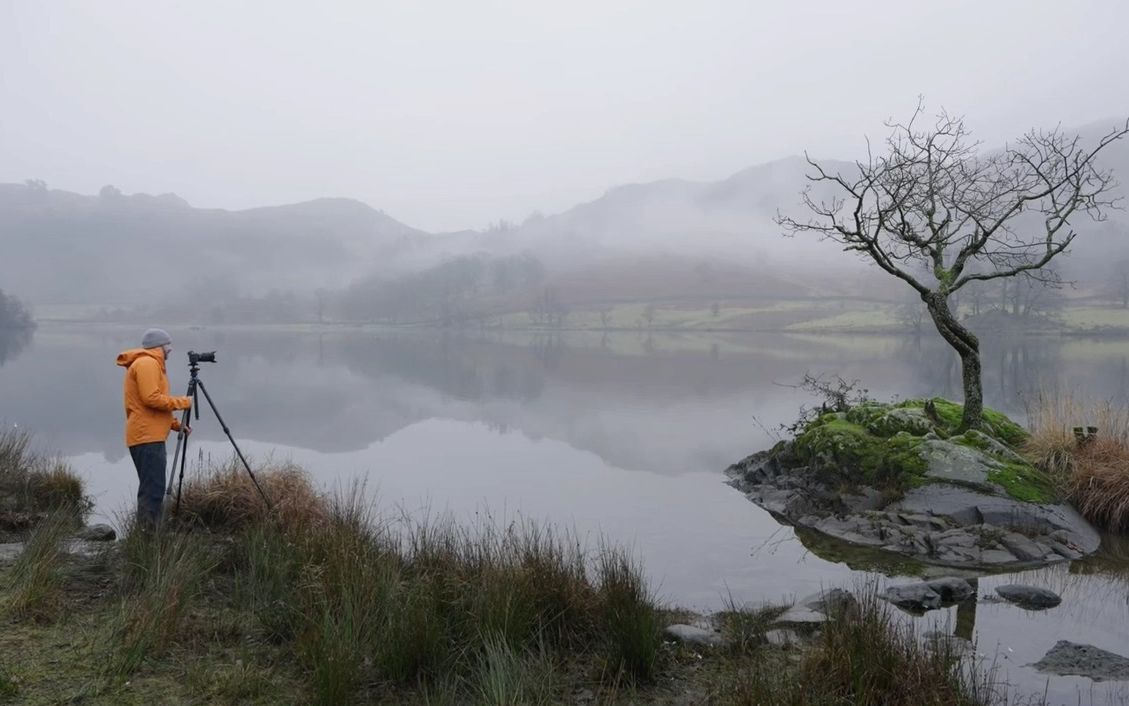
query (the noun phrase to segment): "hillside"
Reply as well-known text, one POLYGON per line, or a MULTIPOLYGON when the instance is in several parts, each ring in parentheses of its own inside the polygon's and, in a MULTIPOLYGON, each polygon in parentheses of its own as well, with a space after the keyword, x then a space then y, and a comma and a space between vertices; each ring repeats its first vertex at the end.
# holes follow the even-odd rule
MULTIPOLYGON (((790 157, 747 168, 719 181, 664 180, 613 187, 601 197, 549 216, 534 215, 519 225, 501 223, 487 230, 428 235, 362 203, 347 199, 321 199, 296 204, 236 211, 195 208, 174 195, 125 195, 109 186, 95 197, 48 189, 40 182, 0 185, 0 285, 34 304, 98 305, 113 309, 143 304, 176 320, 235 321, 249 318, 263 296, 298 296, 306 303, 296 308, 282 299, 270 305, 275 313, 256 320, 273 320, 297 310, 360 320, 435 321, 528 310, 549 294, 567 308, 596 311, 621 302, 681 301, 707 307, 718 300, 785 299, 844 296, 888 300, 901 296, 898 287, 831 243, 812 237, 784 238, 773 220, 779 211, 801 214, 800 196, 811 170, 802 157, 790 157), (506 263, 532 267, 533 276, 516 287, 505 276, 506 263), (334 313, 331 295, 313 295, 319 289, 341 293, 341 307, 334 313), (205 308, 210 313, 204 319, 191 313, 205 308)), ((1086 294, 1103 295, 1121 262, 1129 266, 1129 214, 1113 209, 1104 223, 1074 222, 1081 236, 1056 266, 1086 294)), ((1129 142, 1111 145, 1101 162, 1120 176, 1119 198, 1129 197, 1129 142)), ((1106 123, 1094 123, 1078 130, 1087 143, 1105 132, 1106 123)), ((821 159, 827 169, 851 174, 853 163, 821 159)))
POLYGON ((419 232, 360 202, 344 199, 322 199, 292 205, 236 211, 194 208, 174 195, 151 196, 143 194, 127 196, 108 186, 98 197, 46 189, 42 184, 0 184, 0 283, 34 303, 72 303, 127 304, 148 298, 167 300, 183 296, 205 297, 238 291, 253 294, 277 290, 326 288, 370 270, 419 232))

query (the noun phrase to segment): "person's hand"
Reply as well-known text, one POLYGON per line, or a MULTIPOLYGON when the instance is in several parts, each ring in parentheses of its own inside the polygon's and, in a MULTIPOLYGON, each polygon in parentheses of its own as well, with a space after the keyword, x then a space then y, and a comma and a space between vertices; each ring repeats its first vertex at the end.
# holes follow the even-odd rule
POLYGON ((189 426, 181 426, 180 433, 185 437, 189 436, 192 432, 192 428, 189 426))

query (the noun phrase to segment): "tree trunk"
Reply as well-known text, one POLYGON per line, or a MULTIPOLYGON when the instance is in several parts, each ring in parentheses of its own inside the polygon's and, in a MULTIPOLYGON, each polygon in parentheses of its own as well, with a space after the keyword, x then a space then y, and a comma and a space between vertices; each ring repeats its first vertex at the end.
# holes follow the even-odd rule
POLYGON ((922 298, 939 333, 956 351, 961 359, 964 405, 960 431, 980 428, 982 424, 983 399, 978 337, 959 323, 950 309, 945 294, 932 292, 922 298))

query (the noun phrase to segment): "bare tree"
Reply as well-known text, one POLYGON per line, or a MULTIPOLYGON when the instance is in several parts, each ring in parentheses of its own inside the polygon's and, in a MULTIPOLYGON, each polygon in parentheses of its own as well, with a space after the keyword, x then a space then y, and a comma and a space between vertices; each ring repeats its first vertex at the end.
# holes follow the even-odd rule
POLYGON ((652 328, 656 314, 656 308, 653 302, 648 302, 644 308, 642 314, 643 318, 646 322, 648 328, 652 328))
POLYGON ((601 324, 602 329, 608 329, 611 319, 611 315, 612 309, 607 307, 599 309, 599 313, 601 324))
POLYGON ((950 305, 950 296, 970 283, 1023 275, 1045 281, 1055 281, 1058 273, 1043 268, 1068 247, 1076 236, 1072 221, 1085 216, 1102 221, 1105 209, 1115 206, 1113 174, 1098 167, 1094 159, 1102 149, 1129 132, 1129 121, 1109 132, 1090 148, 1058 128, 1048 131, 1033 130, 1000 150, 983 153, 960 118, 942 111, 933 123, 924 128, 922 102, 906 123, 887 122, 891 132, 883 155, 871 153, 849 173, 831 173, 809 157, 812 183, 829 187, 831 195, 817 197, 809 184, 802 199, 810 214, 803 221, 779 213, 776 221, 790 234, 812 232, 832 240, 867 259, 916 290, 941 336, 955 349, 961 359, 964 402, 962 429, 981 427, 983 407, 979 340, 959 322, 950 305), (914 264, 927 264, 932 276, 914 275, 914 264))

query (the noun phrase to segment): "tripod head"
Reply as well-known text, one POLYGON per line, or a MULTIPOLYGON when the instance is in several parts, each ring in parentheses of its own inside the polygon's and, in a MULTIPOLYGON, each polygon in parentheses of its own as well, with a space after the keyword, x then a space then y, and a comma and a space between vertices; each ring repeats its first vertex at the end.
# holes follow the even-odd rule
POLYGON ((188 395, 193 398, 193 407, 196 419, 199 420, 198 387, 199 380, 198 377, 200 363, 216 363, 215 351, 198 353, 194 351, 188 351, 187 355, 189 360, 190 376, 188 395))

